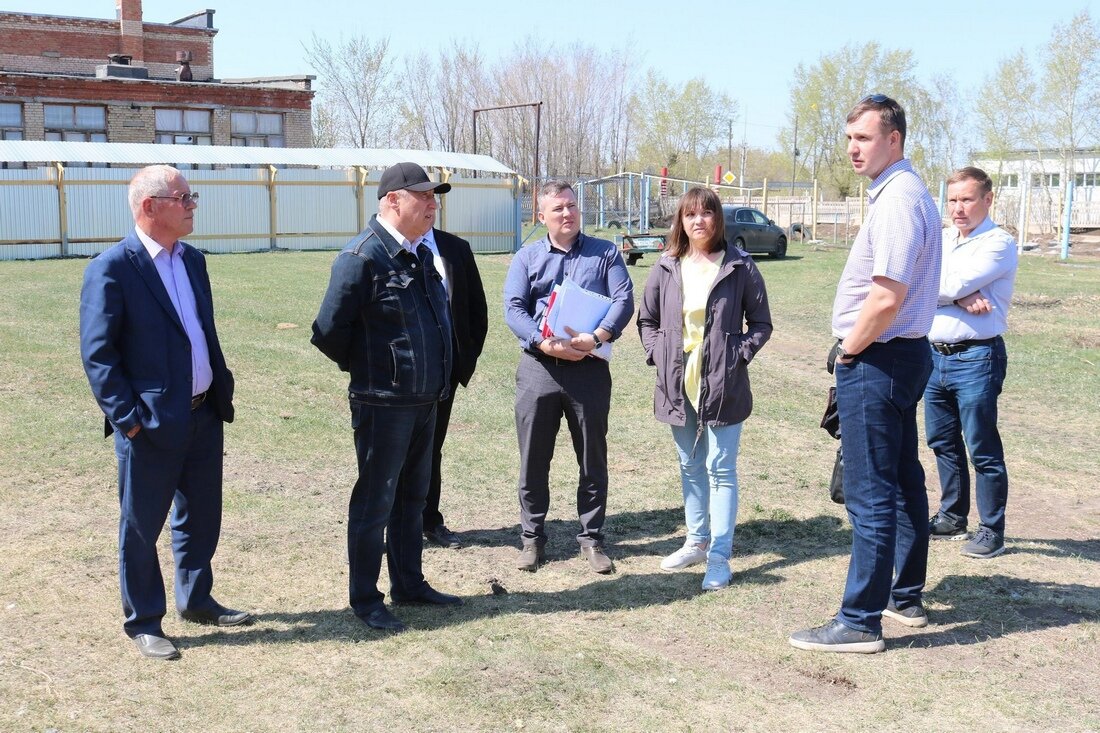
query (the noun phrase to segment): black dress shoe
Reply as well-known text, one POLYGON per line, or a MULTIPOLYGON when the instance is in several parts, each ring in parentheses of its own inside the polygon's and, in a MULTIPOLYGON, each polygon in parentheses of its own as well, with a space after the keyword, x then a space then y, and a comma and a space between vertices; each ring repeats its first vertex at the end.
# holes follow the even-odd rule
POLYGON ((360 618, 369 626, 374 629, 399 633, 405 631, 407 627, 403 622, 388 611, 385 607, 381 607, 360 618))
POLYGON ((175 660, 180 658, 180 653, 172 641, 161 635, 149 634, 138 634, 132 638, 140 654, 147 658, 162 660, 175 660))
POLYGON ((254 620, 251 614, 245 611, 240 611, 217 605, 209 609, 180 611, 180 619, 193 623, 223 627, 235 626, 250 623, 254 620))
POLYGON ((406 597, 398 595, 391 591, 391 599, 395 604, 404 605, 410 604, 423 605, 452 605, 456 606, 463 605, 463 599, 455 595, 446 594, 436 590, 430 586, 425 585, 423 589, 414 596, 406 597))
POLYGON ((454 532, 444 525, 440 525, 434 528, 424 530, 424 537, 431 543, 440 547, 452 549, 460 548, 462 544, 460 537, 454 532))

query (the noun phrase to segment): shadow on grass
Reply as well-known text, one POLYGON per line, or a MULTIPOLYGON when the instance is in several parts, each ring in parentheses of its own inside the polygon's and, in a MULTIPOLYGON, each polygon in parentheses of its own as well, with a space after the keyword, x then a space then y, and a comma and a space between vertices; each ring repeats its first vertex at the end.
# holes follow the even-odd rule
MULTIPOLYGON (((834 516, 820 515, 804 520, 789 518, 760 518, 738 523, 735 531, 734 558, 759 554, 780 554, 784 559, 769 562, 765 567, 772 569, 794 562, 850 552, 851 532, 846 523, 834 516)), ((650 556, 657 560, 683 546, 683 509, 676 507, 614 514, 608 521, 607 553, 614 559, 638 556, 650 556)), ((576 536, 580 526, 576 520, 556 519, 546 521, 547 553, 553 559, 577 554, 576 536)), ((461 536, 466 545, 483 547, 520 547, 520 526, 516 524, 509 527, 463 531, 461 536)))
POLYGON ((1100 561, 1100 540, 1094 539, 1089 540, 1026 538, 1016 538, 1009 535, 1008 540, 1008 553, 1015 554, 1036 554, 1059 558, 1074 557, 1092 561, 1100 561))
MULTIPOLYGON (((506 614, 540 615, 566 613, 602 613, 666 605, 702 595, 698 573, 619 573, 594 580, 572 589, 557 591, 521 591, 467 596, 461 608, 408 606, 393 609, 414 631, 432 630, 506 614)), ((851 532, 839 518, 823 515, 804 520, 788 519, 754 519, 738 525, 735 540, 735 559, 762 553, 773 559, 736 571, 735 582, 740 585, 779 583, 784 579, 772 570, 818 557, 848 553, 851 532)), ((325 640, 371 641, 385 639, 386 635, 367 628, 347 607, 307 611, 260 613, 254 626, 176 639, 182 648, 210 645, 234 645, 313 642, 325 640)), ((609 554, 617 560, 632 555, 653 557, 655 569, 658 559, 682 545, 682 538, 653 540, 653 536, 682 532, 682 508, 667 508, 614 515, 615 542, 609 545, 609 554)), ((577 522, 561 519, 548 521, 548 561, 557 562, 577 557, 577 522)), ((469 546, 495 547, 519 545, 519 526, 462 532, 463 541, 469 546)))
POLYGON ((948 609, 930 612, 931 625, 927 631, 901 636, 891 636, 891 644, 930 648, 951 645, 965 645, 979 643, 1013 634, 1038 631, 1100 620, 1100 587, 1079 584, 1037 581, 1000 575, 986 576, 953 575, 944 577, 935 588, 925 590, 926 599, 948 605, 948 609))

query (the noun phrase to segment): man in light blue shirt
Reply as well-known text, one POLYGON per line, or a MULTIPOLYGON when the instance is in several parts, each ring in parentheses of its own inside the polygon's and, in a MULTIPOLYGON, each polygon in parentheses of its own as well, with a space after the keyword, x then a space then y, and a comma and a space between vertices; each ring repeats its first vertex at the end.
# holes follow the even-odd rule
POLYGON ((988 217, 994 194, 989 176, 980 169, 966 166, 948 178, 948 212, 954 224, 944 232, 941 279, 938 306, 929 335, 933 350, 933 372, 924 395, 927 441, 936 456, 941 488, 941 508, 930 520, 931 538, 966 539, 970 497, 970 475, 967 448, 974 466, 976 495, 980 521, 978 531, 964 547, 962 554, 982 560, 1003 554, 1008 481, 1003 448, 997 426, 997 401, 1006 375, 1007 357, 1003 336, 1017 268, 1016 240, 988 217))
POLYGON ((909 627, 928 624, 922 604, 928 549, 927 496, 918 451, 916 409, 931 371, 930 347, 926 338, 935 313, 941 254, 941 220, 935 202, 903 153, 906 129, 905 112, 895 100, 876 93, 861 100, 847 116, 848 153, 855 172, 871 179, 869 214, 854 243, 840 281, 834 303, 832 333, 837 338, 835 375, 843 457, 845 503, 853 530, 851 559, 840 611, 830 623, 791 634, 790 645, 803 650, 870 653, 885 650, 881 621, 883 614, 909 627))

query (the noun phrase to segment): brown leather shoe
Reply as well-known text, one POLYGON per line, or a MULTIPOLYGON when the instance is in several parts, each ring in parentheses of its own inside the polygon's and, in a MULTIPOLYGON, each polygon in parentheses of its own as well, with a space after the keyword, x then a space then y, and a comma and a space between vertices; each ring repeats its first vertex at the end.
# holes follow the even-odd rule
POLYGON ((517 569, 529 572, 535 572, 540 564, 545 561, 545 554, 544 547, 535 543, 525 543, 520 552, 516 565, 517 569))
POLYGON ((611 573, 614 569, 611 559, 606 555, 602 546, 598 545, 589 545, 581 547, 581 555, 587 559, 593 571, 600 574, 606 574, 611 573))

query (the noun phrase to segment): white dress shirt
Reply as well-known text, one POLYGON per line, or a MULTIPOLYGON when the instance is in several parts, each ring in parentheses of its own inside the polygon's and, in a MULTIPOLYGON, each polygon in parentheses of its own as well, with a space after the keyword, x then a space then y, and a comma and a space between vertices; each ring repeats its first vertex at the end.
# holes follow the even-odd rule
POLYGON ((440 254, 436 243, 434 239, 434 229, 429 229, 420 241, 422 243, 430 249, 433 254, 435 267, 442 279, 444 285, 447 289, 450 296, 450 285, 448 280, 444 261, 440 254))
POLYGON ((1007 326, 1007 315, 1012 296, 1017 265, 1017 251, 1015 239, 988 217, 966 237, 962 237, 958 229, 952 226, 944 230, 942 262, 938 306, 928 338, 934 342, 951 343, 992 338, 1003 334, 1007 326), (969 313, 954 301, 979 291, 992 304, 992 312, 976 315, 969 313))

